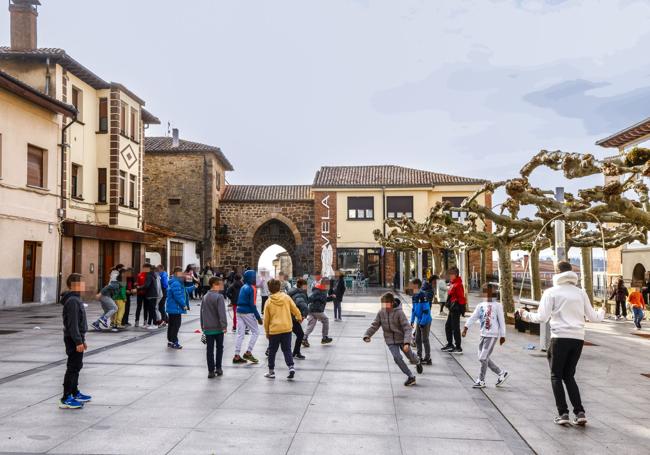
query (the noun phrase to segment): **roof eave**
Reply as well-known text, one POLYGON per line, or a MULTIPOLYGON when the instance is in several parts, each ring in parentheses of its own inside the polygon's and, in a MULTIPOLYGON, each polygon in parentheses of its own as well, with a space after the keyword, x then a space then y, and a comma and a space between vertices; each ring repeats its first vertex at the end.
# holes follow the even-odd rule
POLYGON ((67 117, 76 117, 78 113, 77 109, 72 106, 59 101, 44 94, 32 87, 0 71, 0 87, 5 89, 42 107, 55 113, 61 114, 67 117))

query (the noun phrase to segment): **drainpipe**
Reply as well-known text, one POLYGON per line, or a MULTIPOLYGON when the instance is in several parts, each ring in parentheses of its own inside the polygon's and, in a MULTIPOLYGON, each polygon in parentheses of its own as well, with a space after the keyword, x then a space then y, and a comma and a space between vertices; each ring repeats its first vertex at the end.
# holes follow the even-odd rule
POLYGON ((65 155, 66 147, 69 147, 65 139, 67 129, 77 122, 77 115, 75 114, 71 122, 64 126, 61 131, 61 161, 60 180, 61 184, 60 193, 60 206, 58 211, 59 223, 59 233, 57 283, 56 304, 60 303, 60 299, 62 287, 62 262, 63 240, 62 224, 65 217, 66 199, 64 196, 64 174, 66 166, 65 155))
MULTIPOLYGON (((204 168, 203 176, 204 180, 204 228, 205 232, 204 233, 205 242, 203 250, 203 257, 200 258, 203 263, 199 265, 202 266, 207 263, 206 256, 206 247, 212 250, 213 248, 212 242, 210 241, 212 237, 211 222, 211 214, 208 213, 208 194, 211 193, 211 188, 208 184, 208 165, 206 155, 203 156, 204 168)), ((209 257, 212 258, 212 251, 210 251, 209 257)))

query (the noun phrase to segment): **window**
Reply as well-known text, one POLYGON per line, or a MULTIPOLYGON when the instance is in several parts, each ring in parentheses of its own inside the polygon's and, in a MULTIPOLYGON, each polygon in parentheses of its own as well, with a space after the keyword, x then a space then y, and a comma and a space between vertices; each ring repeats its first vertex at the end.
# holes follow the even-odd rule
POLYGON ((387 207, 387 218, 403 218, 401 217, 413 218, 413 196, 389 196, 386 203, 387 207))
POLYGON ((131 174, 129 177, 129 207, 134 208, 136 207, 136 176, 131 174))
POLYGON ((170 253, 169 267, 172 272, 175 267, 183 267, 183 243, 171 241, 169 249, 170 253))
MULTIPOLYGON (((464 197, 443 197, 442 200, 444 202, 449 202, 452 208, 453 207, 459 207, 466 198, 464 197)), ((451 214, 452 218, 456 220, 463 218, 463 216, 462 212, 454 211, 452 209, 451 214)))
POLYGON ((104 133, 108 132, 108 98, 99 98, 99 132, 104 133))
POLYGON ((180 205, 180 198, 169 198, 168 201, 168 205, 172 206, 173 205, 180 205))
POLYGON ((126 188, 126 172, 122 171, 120 171, 119 176, 119 203, 120 205, 124 205, 126 200, 125 194, 126 188))
POLYGON ((45 178, 45 150, 28 144, 28 154, 27 177, 27 183, 29 186, 33 186, 41 188, 45 188, 46 183, 45 178))
POLYGON ((73 85, 72 90, 72 105, 76 108, 78 112, 77 117, 78 120, 82 121, 83 117, 83 92, 79 89, 73 85))
POLYGON ((107 201, 106 196, 107 198, 107 172, 106 168, 98 168, 98 197, 97 199, 98 203, 106 203, 107 201))
POLYGON ((73 198, 82 199, 82 166, 73 163, 71 167, 71 195, 73 198))
POLYGON ((216 189, 219 190, 220 190, 221 184, 221 175, 218 171, 215 175, 215 179, 216 189))
POLYGON ((131 117, 131 122, 130 126, 131 134, 130 136, 132 140, 137 141, 138 139, 138 127, 137 114, 137 110, 132 107, 130 111, 131 117))
POLYGON ((374 197, 348 197, 348 220, 363 220, 374 219, 374 197))
POLYGON ((126 103, 122 102, 120 108, 120 133, 123 135, 127 135, 127 107, 126 103))

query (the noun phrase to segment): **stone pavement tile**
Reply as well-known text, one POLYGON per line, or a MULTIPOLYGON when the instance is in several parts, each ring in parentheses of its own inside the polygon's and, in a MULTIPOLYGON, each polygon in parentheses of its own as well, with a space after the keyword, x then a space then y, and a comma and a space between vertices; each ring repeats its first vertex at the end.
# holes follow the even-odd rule
POLYGON ((445 439, 408 436, 410 437, 401 437, 402 455, 427 455, 431 454, 450 455, 507 455, 512 453, 506 444, 501 441, 491 441, 487 440, 475 441, 471 441, 459 439, 445 439))
POLYGON ((355 383, 370 384, 386 384, 390 385, 390 377, 387 372, 379 373, 373 373, 375 372, 368 373, 361 371, 330 371, 326 370, 323 374, 322 378, 322 382, 337 384, 351 384, 355 383))
POLYGON ((285 378, 289 371, 276 368, 276 379, 269 379, 259 375, 264 381, 256 381, 252 380, 243 385, 238 389, 238 393, 246 394, 250 392, 270 394, 288 394, 312 396, 318 386, 318 382, 304 381, 300 370, 297 371, 295 380, 290 381, 285 378))
POLYGON ((418 397, 395 397, 394 400, 397 416, 426 416, 434 419, 445 418, 453 419, 460 417, 464 418, 469 416, 479 418, 483 418, 487 416, 473 400, 460 400, 446 399, 443 394, 439 394, 437 400, 427 401, 418 400, 418 397))
MULTIPOLYGON (((183 368, 173 367, 174 366, 155 365, 157 366, 149 365, 132 364, 134 365, 126 365, 121 368, 109 373, 109 375, 124 376, 132 376, 153 377, 160 378, 158 377, 171 378, 181 376, 183 376, 185 372, 183 368)), ((84 373, 82 369, 82 375, 84 373)))
POLYGON ((388 382, 384 383, 375 383, 375 384, 359 382, 350 383, 345 385, 338 383, 320 382, 317 389, 316 393, 321 394, 344 396, 364 396, 379 397, 392 396, 392 387, 388 382))
POLYGON ((14 424, 10 425, 4 424, 0 426, 0 450, 7 452, 20 453, 43 453, 74 437, 78 433, 87 426, 79 427, 60 425, 51 425, 27 426, 20 424, 14 424))
POLYGON ((309 409, 305 415, 299 428, 299 433, 321 433, 344 434, 377 435, 393 436, 398 434, 395 415, 391 414, 373 414, 332 412, 315 412, 309 409))
POLYGON ((385 358, 381 361, 369 360, 365 360, 352 362, 341 359, 341 360, 332 361, 328 362, 327 367, 328 370, 335 370, 339 369, 343 370, 348 369, 355 369, 362 370, 366 372, 386 372, 386 362, 385 358))
POLYGON ((119 433, 123 427, 134 428, 154 428, 158 430, 164 431, 169 428, 185 428, 189 429, 193 428, 198 424, 213 411, 213 409, 202 407, 175 407, 171 408, 170 402, 167 402, 167 409, 163 409, 156 407, 144 406, 137 404, 122 408, 101 421, 96 425, 101 427, 108 426, 114 428, 116 433, 119 433))
POLYGON ((185 429, 169 428, 158 431, 140 428, 121 428, 118 434, 114 428, 109 426, 96 428, 89 428, 77 434, 62 444, 51 450, 47 453, 68 455, 79 454, 90 455, 95 454, 99 455, 146 454, 158 455, 168 453, 189 431, 185 429))
POLYGON ((198 426, 198 428, 209 430, 213 430, 218 429, 219 432, 238 431, 245 429, 248 431, 260 431, 269 432, 278 431, 295 433, 297 430, 304 413, 303 409, 296 409, 289 411, 282 409, 278 409, 271 413, 260 412, 256 410, 222 409, 218 409, 211 412, 198 426))
POLYGON ((24 362, 16 361, 8 362, 0 361, 0 378, 4 378, 39 366, 39 363, 24 362))
POLYGON ((232 409, 253 410, 260 413, 269 412, 274 412, 278 410, 288 411, 292 412, 296 410, 305 410, 309 403, 311 397, 303 395, 282 394, 249 393, 245 394, 239 393, 234 393, 225 400, 219 407, 221 409, 232 409))
POLYGON ((6 384, 0 385, 0 403, 9 404, 22 404, 26 406, 49 400, 54 397, 59 397, 62 393, 62 377, 60 377, 55 384, 44 385, 37 387, 32 387, 27 389, 19 384, 19 380, 6 384))
MULTIPOLYGON (((436 420, 435 424, 427 427, 426 431, 426 435, 430 437, 441 438, 466 439, 491 440, 502 440, 489 419, 480 419, 467 416, 462 419, 462 426, 457 419, 440 419, 436 420)), ((422 417, 413 415, 397 415, 400 436, 422 436, 422 417)))
POLYGON ((201 392, 194 391, 190 393, 179 391, 172 394, 167 390, 154 390, 135 402, 134 405, 139 406, 155 408, 162 412, 169 407, 170 397, 174 398, 174 408, 197 408, 216 409, 237 389, 237 385, 231 383, 222 385, 214 383, 214 389, 201 392))
POLYGON ((119 411, 122 408, 118 406, 103 406, 90 403, 82 410, 61 410, 57 406, 50 403, 41 403, 21 409, 21 410, 10 415, 0 418, 0 426, 36 428, 51 426, 63 426, 81 429, 88 427, 106 418, 119 411))
POLYGON ((312 399, 309 407, 313 412, 332 413, 381 414, 394 414, 395 410, 392 400, 388 399, 391 395, 381 396, 367 396, 361 397, 341 396, 336 393, 321 393, 319 389, 312 399))
POLYGON ((299 433, 295 436, 287 455, 301 455, 305 454, 316 455, 363 455, 367 454, 378 455, 394 455, 400 453, 399 439, 395 436, 373 435, 352 435, 330 434, 299 433))
MULTIPOLYGON (((321 377, 323 372, 318 363, 310 360, 305 361, 296 361, 295 365, 297 382, 305 382, 318 383, 321 377)), ((247 382, 253 384, 268 384, 269 380, 263 376, 267 371, 267 365, 265 364, 251 375, 247 382)), ((288 369, 284 363, 281 364, 276 361, 276 369, 277 379, 285 380, 288 373, 288 369)), ((224 369, 224 375, 228 375, 229 371, 224 369)))
POLYGON ((240 430, 232 431, 215 431, 215 429, 192 431, 175 447, 170 451, 168 455, 227 455, 231 454, 238 455, 282 455, 286 454, 293 437, 292 433, 270 432, 249 432, 240 430))

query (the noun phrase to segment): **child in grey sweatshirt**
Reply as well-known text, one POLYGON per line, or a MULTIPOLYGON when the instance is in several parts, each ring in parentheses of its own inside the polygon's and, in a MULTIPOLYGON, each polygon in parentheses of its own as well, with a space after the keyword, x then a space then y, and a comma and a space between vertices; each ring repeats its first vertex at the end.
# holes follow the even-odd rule
POLYGON ((206 339, 206 352, 208 371, 208 378, 214 378, 215 374, 220 377, 223 374, 222 365, 224 333, 227 329, 227 316, 224 296, 223 295, 224 284, 222 278, 218 277, 213 277, 209 279, 210 289, 203 298, 200 313, 200 318, 201 328, 206 339), (216 356, 214 350, 216 344, 216 356))

